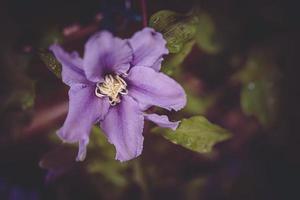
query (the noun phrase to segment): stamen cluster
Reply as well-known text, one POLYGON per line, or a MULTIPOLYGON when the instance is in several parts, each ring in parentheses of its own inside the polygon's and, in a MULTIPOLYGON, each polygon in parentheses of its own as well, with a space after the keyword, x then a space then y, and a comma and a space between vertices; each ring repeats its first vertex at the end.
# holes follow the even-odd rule
POLYGON ((107 96, 109 99, 109 103, 113 106, 121 102, 120 95, 126 95, 128 92, 127 88, 127 83, 118 75, 114 75, 108 74, 110 75, 106 75, 104 79, 104 82, 98 83, 96 85, 95 92, 96 96, 101 98, 107 96))

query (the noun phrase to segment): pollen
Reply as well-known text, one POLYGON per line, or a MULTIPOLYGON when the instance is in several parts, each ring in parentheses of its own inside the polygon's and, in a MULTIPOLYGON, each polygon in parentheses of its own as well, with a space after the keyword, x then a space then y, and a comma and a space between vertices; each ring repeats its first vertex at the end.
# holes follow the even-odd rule
POLYGON ((127 88, 127 84, 124 80, 123 78, 118 75, 106 75, 104 79, 104 82, 98 83, 97 84, 95 90, 95 95, 100 98, 105 97, 107 96, 109 99, 109 103, 113 106, 121 102, 121 100, 120 96, 122 95, 126 95, 128 92, 127 88))

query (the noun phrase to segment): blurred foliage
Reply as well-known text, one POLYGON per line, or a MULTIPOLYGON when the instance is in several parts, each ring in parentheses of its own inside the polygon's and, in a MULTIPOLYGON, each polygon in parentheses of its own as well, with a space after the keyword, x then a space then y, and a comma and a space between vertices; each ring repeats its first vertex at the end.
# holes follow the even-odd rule
MULTIPOLYGON (((101 176, 110 183, 119 186, 123 186, 126 184, 126 180, 122 173, 128 167, 128 163, 121 163, 114 159, 115 155, 115 151, 114 146, 107 141, 107 139, 101 129, 95 126, 94 126, 91 132, 90 137, 90 141, 88 146, 88 150, 87 159, 85 159, 87 172, 94 175, 99 175, 101 176)), ((77 144, 63 144, 63 146, 49 153, 41 160, 40 165, 44 168, 51 170, 60 171, 60 169, 71 163, 75 164, 75 159, 78 147, 77 144), (66 162, 66 157, 71 158, 71 160, 68 158, 66 162), (64 155, 68 154, 68 156, 64 155)), ((61 143, 60 139, 54 134, 50 134, 49 139, 54 143, 61 143)))
POLYGON ((189 113, 193 115, 205 114, 206 111, 215 103, 217 99, 216 95, 211 95, 201 96, 201 97, 193 91, 188 89, 186 86, 185 89, 187 97, 187 103, 185 107, 184 106, 183 111, 189 113))
MULTIPOLYGON (((94 126, 90 135, 90 142, 88 146, 88 150, 87 157, 84 162, 76 162, 75 159, 78 149, 77 144, 63 144, 59 147, 48 152, 40 161, 40 167, 48 170, 46 181, 51 182, 56 180, 64 175, 81 166, 87 174, 91 182, 100 190, 98 191, 100 196, 106 199, 119 199, 130 185, 137 184, 141 189, 141 191, 146 192, 146 187, 144 179, 143 171, 141 167, 139 159, 134 160, 122 163, 114 159, 115 155, 115 150, 113 145, 109 143, 104 134, 98 126, 94 126), (108 189, 111 193, 107 193, 108 189)), ((55 134, 50 134, 49 139, 57 145, 57 143, 61 143, 57 136, 52 136, 55 134)))
POLYGON ((58 60, 55 57, 49 50, 44 50, 42 49, 38 52, 41 59, 50 71, 55 74, 58 78, 61 78, 61 75, 62 67, 58 60))
POLYGON ((43 38, 42 36, 38 44, 40 48, 46 48, 46 49, 51 45, 55 43, 59 43, 59 44, 63 42, 64 41, 64 37, 62 33, 58 27, 52 27, 46 30, 43 34, 43 38))
POLYGON ((167 139, 176 144, 178 144, 193 151, 196 151, 200 153, 211 153, 213 149, 212 149, 215 144, 219 142, 223 141, 231 137, 231 133, 224 129, 214 124, 210 123, 207 119, 202 116, 195 116, 188 119, 183 119, 178 128, 174 131, 169 129, 157 128, 159 127, 153 129, 152 132, 161 134, 167 139))
POLYGON ((180 68, 185 59, 189 54, 192 50, 193 46, 194 46, 195 42, 194 40, 187 42, 179 52, 175 54, 172 54, 166 57, 165 61, 163 62, 161 71, 171 76, 178 76, 182 70, 180 68))
MULTIPOLYGON (((125 0, 77 1, 73 3, 55 0, 39 1, 35 0, 25 1, 12 0, 0 7, 2 23, 0 54, 0 108, 1 152, 0 199, 125 199, 185 199, 190 200, 197 199, 299 199, 297 172, 299 168, 298 100, 298 51, 299 47, 298 8, 287 1, 216 1, 184 0, 147 1, 147 13, 154 14, 150 19, 150 26, 161 32, 166 40, 170 54, 164 57, 162 71, 175 79, 184 87, 187 97, 187 105, 179 112, 168 112, 171 119, 186 117, 176 131, 158 128, 149 131, 148 122, 144 128, 144 148, 141 156, 124 164, 114 160, 115 150, 98 127, 94 127, 90 136, 87 157, 84 162, 75 162, 79 144, 64 144, 51 130, 57 128, 62 119, 57 116, 57 121, 45 121, 49 126, 42 127, 35 133, 23 134, 22 127, 27 126, 33 116, 36 120, 44 110, 49 115, 55 114, 48 106, 67 100, 66 87, 44 68, 39 60, 34 58, 34 54, 39 54, 40 58, 55 75, 60 77, 61 65, 47 49, 51 44, 64 42, 64 46, 78 49, 89 36, 98 29, 107 29, 117 35, 128 37, 142 28, 141 1, 125 0), (200 114, 235 132, 232 141, 223 143, 222 153, 215 157, 199 156, 195 151, 210 156, 215 151, 214 146, 230 137, 230 133, 222 128, 209 122, 200 114), (47 170, 46 177, 47 185, 42 182, 46 171, 38 169, 37 162, 48 149, 53 149, 44 155, 39 164, 42 168, 47 170), (10 139, 18 139, 21 134, 26 135, 26 139, 14 141, 10 139), (25 190, 35 191, 38 197, 25 192, 25 190), (77 29, 72 29, 73 25, 78 25, 77 29), (260 132, 273 134, 264 135, 260 132), (173 143, 183 146, 186 150, 173 143), (261 129, 261 123, 266 129, 261 129)), ((40 120, 34 121, 39 125, 40 120)))
POLYGON ((193 18, 193 17, 182 15, 172 11, 167 10, 163 10, 158 12, 151 16, 149 24, 149 26, 154 28, 157 31, 162 33, 164 37, 167 41, 167 46, 170 52, 173 53, 178 53, 183 47, 185 43, 190 41, 195 36, 196 32, 196 28, 193 24, 194 19, 193 18))
POLYGON ((216 29, 215 24, 211 16, 204 12, 196 11, 195 12, 195 16, 196 14, 195 20, 195 24, 197 28, 197 34, 195 35, 195 39, 198 46, 206 53, 211 54, 215 54, 221 51, 222 46, 218 40, 217 42, 217 33, 216 29))
POLYGON ((3 42, 0 48, 0 66, 1 64, 0 74, 1 84, 0 89, 1 93, 0 98, 1 102, 0 109, 0 116, 1 120, 0 125, 1 130, 7 132, 5 133, 10 134, 15 138, 21 137, 20 132, 21 128, 25 126, 30 120, 30 118, 35 99, 34 83, 27 74, 28 65, 29 65, 32 58, 33 57, 29 54, 18 52, 12 49, 12 45, 13 43, 12 38, 8 38, 7 41, 3 42))
POLYGON ((129 183, 124 175, 124 171, 129 168, 129 163, 121 163, 114 159, 115 155, 115 151, 114 146, 107 141, 107 139, 101 129, 95 126, 94 127, 91 134, 90 139, 89 149, 95 152, 94 156, 88 157, 88 162, 86 166, 87 172, 93 175, 98 175, 106 179, 107 181, 115 186, 122 187, 126 186, 129 183))
POLYGON ((152 15, 150 19, 149 26, 154 28, 157 31, 162 33, 164 37, 167 41, 167 47, 171 53, 178 53, 184 48, 185 44, 191 41, 191 40, 195 40, 197 44, 204 52, 212 54, 219 52, 220 48, 220 44, 217 43, 216 38, 216 30, 215 25, 212 18, 206 13, 195 9, 187 14, 186 15, 167 10, 163 10, 156 13, 152 15))
POLYGON ((52 27, 46 32, 45 32, 43 36, 39 42, 39 47, 38 54, 40 58, 46 66, 52 73, 59 78, 61 78, 61 75, 62 67, 58 60, 55 57, 52 52, 48 50, 49 46, 56 43, 62 43, 64 40, 62 33, 58 28, 52 27))
POLYGON ((280 74, 276 67, 277 67, 271 60, 273 59, 263 54, 253 53, 248 58, 243 69, 233 76, 233 80, 241 81, 242 85, 241 96, 240 101, 243 112, 248 115, 257 117, 260 122, 265 126, 269 126, 276 121, 278 115, 280 99, 279 98, 279 89, 280 74))
POLYGON ((185 186, 185 198, 183 199, 192 200, 199 200, 199 198, 203 192, 204 188, 207 183, 207 177, 197 177, 188 182, 187 183, 185 186))

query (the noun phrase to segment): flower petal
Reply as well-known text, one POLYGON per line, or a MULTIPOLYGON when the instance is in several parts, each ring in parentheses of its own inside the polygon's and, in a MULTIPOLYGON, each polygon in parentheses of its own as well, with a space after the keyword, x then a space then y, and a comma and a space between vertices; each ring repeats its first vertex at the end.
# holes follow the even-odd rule
POLYGON ((144 108, 145 105, 152 106, 152 105, 162 107, 169 110, 173 109, 177 111, 184 107, 186 103, 186 96, 184 91, 182 87, 175 81, 169 77, 162 73, 157 72, 150 68, 140 66, 136 66, 131 69, 126 79, 128 83, 128 87, 129 93, 127 93, 139 102, 144 108))
POLYGON ((130 66, 130 63, 132 59, 132 51, 128 44, 127 40, 123 40, 115 37, 110 33, 106 31, 102 31, 95 34, 89 39, 85 45, 85 50, 83 62, 84 69, 87 77, 90 81, 96 82, 103 81, 104 74, 110 73, 121 74, 127 72, 130 66))
POLYGON ((77 52, 74 52, 70 54, 64 51, 59 45, 55 44, 49 48, 54 54, 57 60, 61 63, 62 67, 62 79, 64 83, 70 86, 73 84, 78 84, 76 83, 85 84, 90 84, 88 80, 86 78, 83 69, 82 71, 83 62, 81 58, 79 56, 77 52))
POLYGON ((159 71, 161 67, 162 57, 163 55, 168 54, 168 50, 166 47, 166 42, 163 38, 162 34, 158 33, 154 29, 150 28, 144 28, 143 30, 136 33, 135 33, 131 39, 129 39, 129 43, 133 50, 134 55, 132 64, 141 66, 152 67, 154 70, 159 71))
POLYGON ((144 114, 146 120, 149 120, 153 122, 159 126, 161 127, 168 128, 173 129, 171 130, 176 130, 177 126, 178 128, 179 122, 180 121, 174 122, 169 121, 168 117, 165 115, 149 114, 144 114))
POLYGON ((107 99, 100 99, 95 96, 93 87, 86 87, 82 85, 76 85, 69 90, 69 109, 67 117, 62 127, 57 131, 57 135, 65 142, 72 143, 79 142, 79 151, 78 155, 77 160, 83 160, 85 157, 87 143, 88 145, 90 131, 94 123, 104 118, 109 108, 109 103, 107 99))
POLYGON ((100 123, 103 130, 107 136, 110 143, 114 144, 116 151, 116 159, 122 161, 126 161, 136 157, 140 155, 142 151, 143 145, 143 135, 142 135, 144 123, 144 118, 143 114, 140 110, 137 103, 129 96, 123 96, 121 103, 118 105, 110 108, 110 109, 104 120, 100 123))

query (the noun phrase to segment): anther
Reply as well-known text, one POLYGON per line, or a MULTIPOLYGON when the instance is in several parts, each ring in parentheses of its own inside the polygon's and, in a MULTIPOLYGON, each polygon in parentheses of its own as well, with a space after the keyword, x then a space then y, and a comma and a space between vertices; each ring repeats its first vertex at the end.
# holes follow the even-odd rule
POLYGON ((109 97, 109 101, 112 106, 113 106, 121 102, 120 95, 124 95, 128 94, 127 85, 123 78, 122 78, 118 75, 106 75, 104 79, 104 82, 98 83, 96 85, 95 94, 96 96, 101 98, 106 96, 109 97))

